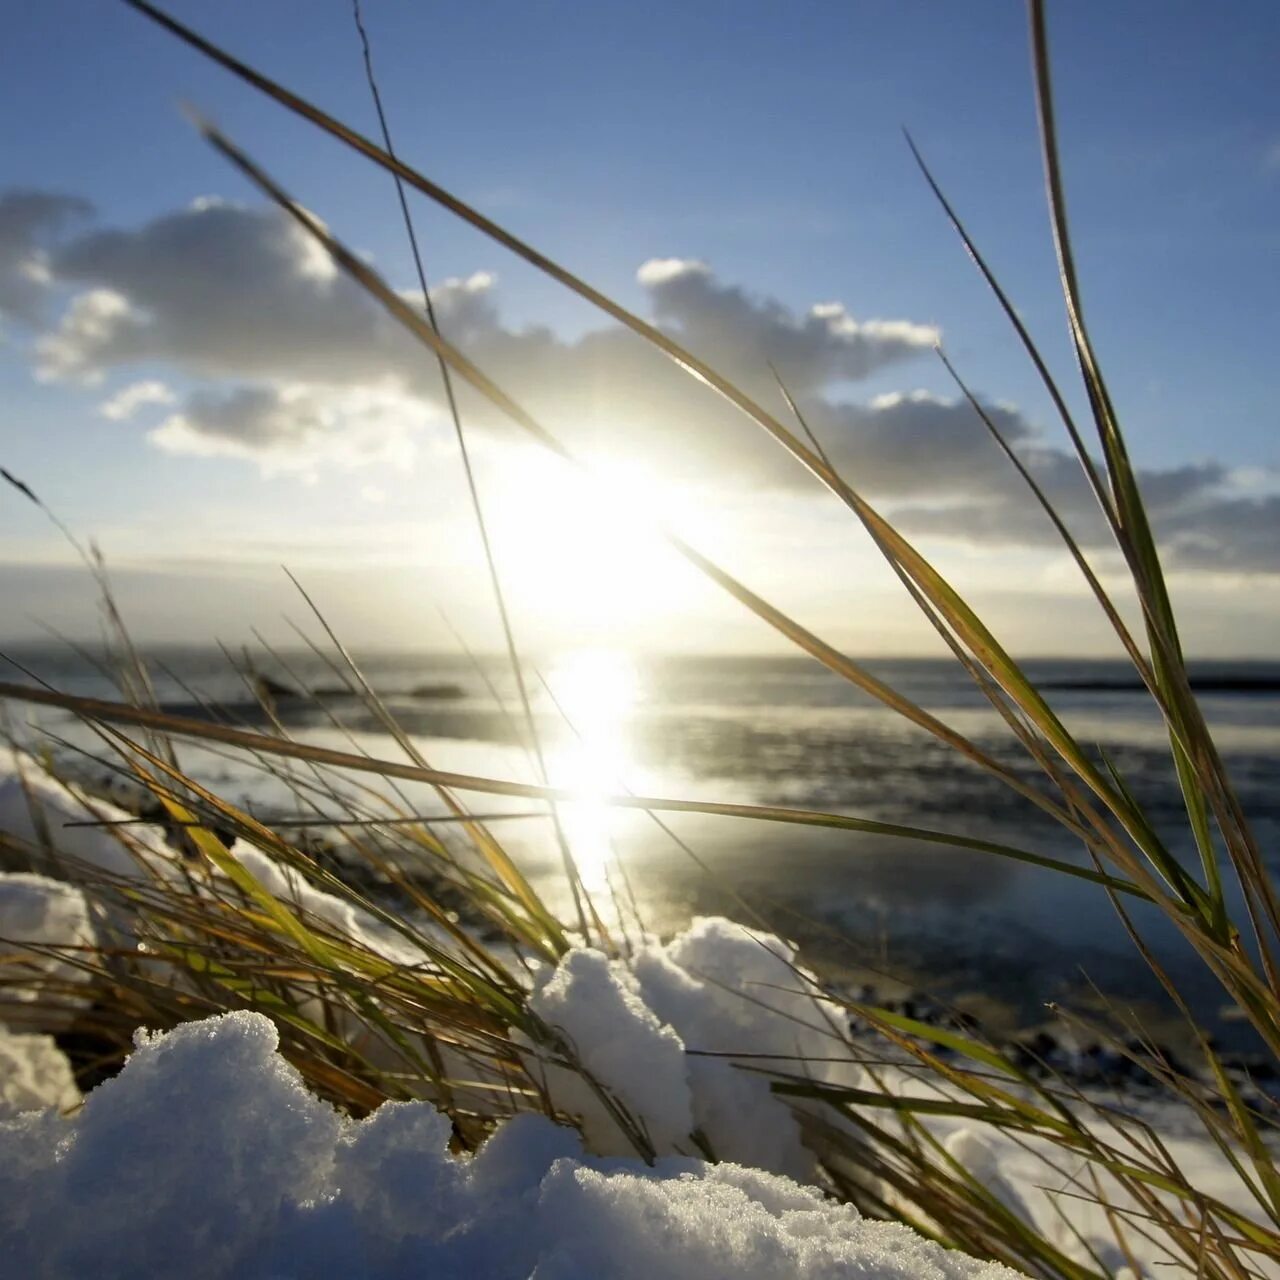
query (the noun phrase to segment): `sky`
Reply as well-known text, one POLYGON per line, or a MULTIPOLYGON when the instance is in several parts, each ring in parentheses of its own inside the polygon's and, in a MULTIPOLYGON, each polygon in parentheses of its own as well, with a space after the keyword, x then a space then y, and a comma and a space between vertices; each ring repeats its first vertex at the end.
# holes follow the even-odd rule
MULTIPOLYGON (((961 5, 863 0, 443 4, 364 0, 373 55, 397 150, 431 178, 672 335, 782 415, 775 367, 839 468, 971 597, 1011 650, 1031 655, 1116 651, 1079 578, 936 357, 938 340, 1058 505, 1110 585, 1123 579, 1043 389, 915 167, 901 132, 909 128, 1062 380, 1077 393, 1045 211, 1023 6, 1008 0, 961 5)), ((307 610, 281 568, 287 565, 351 644, 392 648, 497 647, 500 633, 436 363, 196 134, 180 104, 211 118, 407 298, 421 301, 390 179, 112 0, 46 0, 8 14, 0 77, 5 136, 0 179, 0 461, 82 538, 101 546, 131 627, 143 640, 242 641, 254 626, 276 637, 307 610)), ((1080 1, 1049 4, 1061 141, 1086 310, 1161 539, 1188 646, 1197 655, 1275 657, 1280 643, 1280 475, 1273 349, 1280 284, 1280 102, 1273 89, 1280 11, 1272 2, 1080 1)), ((781 640, 675 557, 653 532, 662 521, 829 641, 861 654, 935 652, 936 643, 852 517, 744 418, 632 335, 442 209, 416 196, 410 204, 443 333, 591 465, 589 481, 544 453, 471 392, 461 414, 519 639, 531 648, 605 644, 672 651, 777 652, 781 640)), ((272 0, 258 5, 173 2, 174 15, 361 131, 377 128, 349 0, 272 0)), ((95 591, 61 533, 15 489, 0 492, 0 639, 95 631, 95 591)))

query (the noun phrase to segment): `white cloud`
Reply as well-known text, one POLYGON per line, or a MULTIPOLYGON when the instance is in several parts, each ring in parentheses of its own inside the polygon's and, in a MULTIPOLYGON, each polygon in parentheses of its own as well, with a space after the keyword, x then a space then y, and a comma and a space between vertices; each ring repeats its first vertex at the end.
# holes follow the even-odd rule
POLYGON ((698 260, 673 258, 648 260, 639 267, 636 274, 637 281, 646 288, 658 287, 679 276, 694 274, 710 275, 710 269, 706 264, 698 260))
MULTIPOLYGON (((149 436, 155 445, 172 453, 251 460, 266 473, 314 477, 321 468, 409 467, 423 429, 442 406, 436 359, 371 305, 301 230, 277 213, 206 198, 131 230, 96 230, 55 241, 80 204, 66 197, 0 196, 0 306, 30 323, 41 299, 71 295, 62 316, 34 345, 42 377, 91 381, 117 369, 161 364, 188 378, 220 381, 222 390, 199 390, 149 436)), ((782 409, 770 365, 776 368, 848 480, 916 532, 974 543, 1050 546, 1053 533, 968 404, 918 392, 899 392, 862 403, 846 398, 848 386, 928 353, 937 329, 908 319, 861 318, 839 301, 825 300, 801 310, 725 283, 704 262, 674 257, 646 261, 636 273, 656 323, 763 402, 782 409)), ((784 490, 813 486, 810 478, 752 424, 632 333, 606 324, 569 341, 543 327, 515 328, 502 318, 493 276, 479 272, 441 283, 431 294, 443 331, 504 388, 573 446, 677 477, 784 490)), ((1189 566, 1268 571, 1280 570, 1280 514, 1267 491, 1209 464, 1144 470, 1140 481, 1175 559, 1189 566)), ((991 405, 991 415, 1087 546, 1104 546, 1107 537, 1071 454, 1046 442, 1015 406, 991 405)), ((466 422, 483 433, 508 427, 475 393, 459 389, 466 422)), ((128 390, 104 403, 124 417, 141 403, 128 390)))
POLYGON ((648 291, 657 320, 678 333, 687 346, 714 365, 765 370, 770 362, 777 366, 790 386, 801 390, 814 389, 835 381, 864 379, 880 369, 926 352, 940 337, 935 327, 903 321, 857 321, 840 302, 821 302, 799 317, 775 299, 754 297, 743 290, 721 283, 703 262, 669 259, 649 261, 640 268, 638 278, 648 291))
MULTIPOLYGON (((51 275, 64 288, 81 289, 57 329, 42 340, 44 367, 50 377, 83 377, 146 360, 169 360, 191 372, 248 378, 358 384, 395 376, 407 385, 425 381, 421 349, 370 305, 358 288, 339 275, 306 234, 274 211, 250 209, 206 198, 133 230, 95 231, 64 243, 49 259, 51 275)), ((799 316, 774 299, 757 298, 719 281, 705 264, 674 259, 646 264, 639 272, 659 321, 699 345, 701 352, 741 373, 771 358, 799 390, 837 379, 857 379, 926 350, 937 336, 934 328, 897 320, 856 320, 839 303, 824 303, 799 316)), ((434 288, 432 300, 457 341, 474 340, 516 367, 551 356, 567 376, 595 377, 610 362, 631 377, 638 363, 633 340, 617 330, 597 330, 579 343, 563 343, 541 328, 515 333, 504 329, 493 303, 494 276, 481 271, 434 288)))
POLYGON ((57 328, 40 342, 43 364, 49 377, 83 377, 146 361, 167 361, 188 372, 219 376, 356 383, 370 381, 404 363, 409 340, 379 323, 357 288, 340 276, 304 232, 273 212, 204 200, 133 230, 99 230, 64 242, 49 258, 49 268, 60 287, 81 290, 57 328), (104 308, 104 299, 123 299, 124 305, 104 308))
POLYGON ((110 288, 96 288, 75 296, 65 314, 58 329, 39 338, 36 344, 38 377, 46 381, 77 380, 92 385, 101 382, 106 369, 93 357, 95 350, 116 340, 119 334, 138 327, 143 318, 122 293, 110 288))
POLYGON ((377 465, 405 472, 412 466, 416 449, 414 437, 429 416, 423 405, 390 388, 354 388, 343 391, 301 384, 276 387, 243 386, 226 393, 198 392, 189 397, 181 408, 148 434, 152 443, 166 452, 191 456, 237 458, 256 462, 265 476, 293 473, 310 479, 319 468, 356 469, 377 465))
POLYGON ((162 405, 172 404, 175 399, 174 393, 160 381, 147 380, 129 384, 99 405, 99 414, 113 421, 122 421, 132 418, 139 408, 149 404, 162 405))

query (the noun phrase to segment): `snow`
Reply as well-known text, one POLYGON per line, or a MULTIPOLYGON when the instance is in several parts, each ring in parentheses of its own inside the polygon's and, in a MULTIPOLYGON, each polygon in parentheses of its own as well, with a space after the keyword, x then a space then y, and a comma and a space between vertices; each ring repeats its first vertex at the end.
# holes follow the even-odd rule
POLYGON ((114 876, 133 878, 138 875, 138 858, 172 860, 175 852, 166 845, 163 831, 158 826, 132 823, 133 815, 103 800, 92 799, 44 773, 32 763, 26 762, 0 779, 0 832, 29 847, 46 870, 82 872, 88 868, 114 876), (125 827, 72 827, 64 824, 83 821, 131 822, 125 827))
POLYGON ((0 874, 0 1018, 21 1024, 13 1030, 0 1019, 0 1116, 43 1107, 70 1108, 81 1100, 69 1063, 49 1034, 23 1034, 34 1020, 43 1032, 67 1027, 87 1001, 76 993, 88 977, 71 959, 58 955, 57 947, 93 947, 95 937, 84 896, 73 886, 32 873, 0 874), (39 1000, 38 1019, 32 1019, 32 1004, 39 1000))
MULTIPOLYGON (((123 879, 135 879, 150 872, 169 877, 182 857, 168 842, 164 830, 155 824, 137 823, 127 811, 43 773, 31 761, 24 761, 19 770, 0 776, 0 830, 29 848, 32 858, 44 869, 74 879, 94 870, 123 879), (128 823, 123 827, 65 825, 85 821, 128 823)), ((337 931, 399 963, 420 963, 422 955, 408 948, 399 934, 348 901, 314 888, 302 875, 243 840, 237 840, 230 851, 275 897, 333 927, 337 931)))
POLYGON ((23 1112, 48 1108, 67 1109, 79 1103, 81 1095, 75 1083, 69 1062, 50 1035, 15 1033, 0 1023, 0 1119, 23 1112))
POLYGON ((801 1147, 798 1127, 790 1108, 771 1091, 769 1073, 802 1075, 834 1084, 857 1085, 861 1070, 850 1063, 829 1061, 840 1056, 842 1043, 832 1032, 841 1022, 837 1008, 820 998, 814 976, 799 965, 795 947, 775 936, 751 930, 722 918, 700 917, 666 946, 649 945, 633 963, 645 1001, 685 1042, 695 1120, 717 1157, 807 1180, 814 1174, 814 1157, 801 1147))
MULTIPOLYGON (((881 1065, 873 1082, 864 1080, 839 1029, 838 1009, 826 1000, 788 942, 721 919, 705 917, 664 945, 651 941, 625 963, 579 947, 565 956, 532 999, 544 1020, 565 1030, 583 1066, 640 1121, 662 1155, 700 1150, 680 1129, 689 1116, 699 1137, 717 1158, 789 1177, 791 1185, 812 1183, 818 1175, 813 1155, 803 1146, 796 1113, 770 1090, 770 1075, 789 1074, 841 1085, 884 1087, 893 1094, 944 1096, 937 1081, 925 1082, 904 1070, 881 1065)), ((1043 1140, 936 1115, 926 1123, 941 1146, 939 1168, 952 1176, 958 1168, 1066 1255, 1087 1268, 1101 1257, 1116 1275, 1126 1268, 1107 1210, 1092 1201, 1099 1185, 1112 1207, 1141 1209, 1112 1177, 1043 1140)), ((1246 1214, 1257 1209, 1227 1159, 1204 1137, 1178 1137, 1176 1108, 1155 1106, 1147 1117, 1192 1184, 1246 1214)), ((547 1078, 556 1107, 580 1118, 587 1146, 598 1155, 629 1151, 623 1133, 582 1081, 567 1072, 547 1078)), ((1130 1230, 1128 1247, 1147 1277, 1187 1271, 1184 1261, 1130 1230)), ((1117 1151, 1130 1150, 1118 1113, 1112 1121, 1090 1114, 1088 1127, 1117 1151)), ((709 1239, 719 1230, 714 1212, 704 1227, 709 1239)), ((824 1123, 839 1125, 841 1118, 826 1110, 824 1123)), ((882 1187, 886 1200, 895 1201, 893 1188, 882 1187)), ((685 1275, 678 1268, 658 1274, 685 1275)))
MULTIPOLYGON (((529 1008, 554 1030, 565 1037, 578 1062, 634 1116, 657 1151, 691 1150, 692 1110, 683 1043, 673 1028, 663 1025, 641 998, 634 978, 621 963, 612 963, 601 953, 586 947, 570 951, 529 1001, 529 1008)), ((542 1074, 556 1109, 578 1116, 591 1148, 602 1154, 626 1154, 635 1150, 609 1109, 578 1072, 552 1065, 540 1071, 536 1059, 530 1069, 535 1078, 542 1074)))
POLYGON ((93 948, 97 940, 83 893, 72 885, 32 873, 0 874, 0 1019, 26 1012, 12 1007, 40 1001, 43 1030, 52 1030, 67 1025, 86 1002, 75 990, 86 983, 89 976, 77 959, 77 949, 93 948))
MULTIPOLYGON (((1194 1275, 1185 1254, 1162 1246, 1158 1229, 1149 1238, 1133 1224, 1145 1225, 1150 1213, 1102 1166, 1068 1154, 1047 1139, 1003 1131, 991 1125, 930 1116, 926 1125, 950 1158, 1008 1209, 1074 1262, 1096 1271, 1101 1258, 1104 1271, 1120 1280, 1133 1280, 1130 1255, 1145 1279, 1194 1275), (1117 1245, 1113 1225, 1122 1223, 1129 1257, 1117 1245)), ((1141 1119, 1158 1137, 1159 1146, 1194 1188, 1248 1217, 1266 1220, 1228 1159, 1201 1130, 1187 1129, 1196 1123, 1187 1108, 1168 1102, 1151 1102, 1141 1108, 1141 1119)), ((1123 1119, 1122 1101, 1112 1097, 1111 1121, 1081 1107, 1090 1133, 1115 1151, 1149 1162, 1150 1139, 1142 1129, 1137 1132, 1123 1119)), ((938 1088, 890 1070, 879 1073, 880 1080, 895 1094, 942 1096, 938 1088)), ((1261 1275, 1278 1274, 1256 1258, 1261 1275)))
MULTIPOLYGON (((856 1083, 858 1069, 845 1062, 822 1062, 837 1055, 835 1008, 819 996, 814 978, 798 965, 794 947, 782 940, 718 918, 700 918, 668 944, 649 943, 628 963, 581 946, 570 951, 532 993, 529 1007, 564 1037, 580 1065, 637 1121, 658 1154, 692 1154, 709 1147, 714 1156, 808 1181, 816 1174, 815 1158, 801 1146, 798 1124, 789 1107, 771 1092, 768 1072, 800 1074, 833 1082, 856 1083)), ((545 1055, 531 1065, 557 1109, 579 1120, 590 1149, 599 1154, 630 1154, 637 1149, 616 1116, 578 1073, 547 1063, 545 1055)))
POLYGON ((943 1145, 945 1153, 1007 1209, 1024 1222, 1035 1225, 1035 1218, 1022 1195, 1009 1181, 1001 1169, 1001 1161, 991 1142, 969 1128, 964 1127, 953 1130, 945 1139, 943 1145))
POLYGON ((1003 1280, 1014 1273, 949 1252, 900 1226, 861 1220, 853 1209, 827 1202, 816 1192, 767 1173, 675 1157, 648 1168, 638 1161, 584 1157, 575 1134, 534 1115, 511 1120, 472 1158, 448 1154, 449 1124, 425 1102, 386 1104, 365 1121, 347 1121, 311 1094, 277 1052, 276 1031, 264 1017, 243 1011, 186 1025, 164 1036, 142 1037, 121 1074, 94 1090, 72 1118, 39 1111, 0 1123, 0 1249, 13 1273, 47 1278, 183 1275, 198 1280, 315 1280, 336 1275, 358 1280, 469 1276, 483 1280, 767 1280, 783 1275, 819 1280, 1003 1280))
POLYGON ((1015 1274, 995 1264, 984 1264, 943 1249, 903 1226, 862 1220, 850 1207, 825 1204, 819 1196, 769 1175, 726 1164, 691 1173, 657 1178, 636 1172, 609 1174, 566 1163, 557 1166, 543 1183, 540 1210, 558 1223, 557 1239, 536 1273, 541 1280, 594 1280, 600 1276, 616 1280, 737 1280, 741 1277, 866 1277, 878 1280, 958 1280, 962 1277, 1003 1277, 1015 1274))
POLYGON ((19 1118, 0 1129, 0 1144, 8 1148, 16 1132, 18 1149, 5 1151, 10 1181, 0 1224, 16 1274, 128 1276, 170 1274, 231 1275, 247 1240, 260 1241, 275 1223, 285 1200, 305 1201, 322 1191, 340 1127, 338 1115, 306 1092, 296 1074, 274 1052, 278 1041, 273 1026, 259 1015, 233 1015, 185 1026, 165 1037, 139 1037, 139 1047, 122 1072, 93 1091, 54 1143, 33 1148, 27 1139, 41 1118, 19 1118))
MULTIPOLYGON (((409 966, 423 963, 425 955, 389 926, 349 901, 316 888, 297 870, 283 865, 274 858, 243 840, 236 840, 229 851, 273 897, 332 927, 336 933, 396 963, 409 966)), ((418 923, 418 932, 427 931, 422 923, 418 923)))

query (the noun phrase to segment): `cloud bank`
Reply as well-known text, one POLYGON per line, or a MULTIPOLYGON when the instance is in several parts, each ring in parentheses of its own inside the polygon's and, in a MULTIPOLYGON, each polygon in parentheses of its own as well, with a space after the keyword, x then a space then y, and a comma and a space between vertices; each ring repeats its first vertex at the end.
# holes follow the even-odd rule
MULTIPOLYGON (((314 474, 323 467, 408 466, 443 409, 435 359, 375 309, 298 228, 274 212, 206 198, 133 229, 75 229, 89 206, 71 195, 12 191, 0 198, 0 314, 30 332, 33 364, 42 379, 90 384, 162 368, 193 389, 148 434, 153 445, 170 452, 250 460, 269 473, 314 474)), ((857 385, 927 354, 939 336, 933 327, 902 319, 860 319, 839 302, 818 302, 802 312, 721 281, 704 262, 675 258, 645 262, 637 273, 654 321, 767 404, 783 410, 770 366, 776 368, 841 472, 912 534, 974 543, 1052 547, 1056 536, 967 403, 914 390, 858 399, 857 385)), ((481 273, 439 284, 432 295, 444 333, 511 393, 574 446, 645 461, 667 474, 758 488, 796 488, 814 483, 754 426, 644 343, 613 325, 568 340, 543 327, 516 328, 503 321, 495 278, 481 273)), ((1198 572, 1272 573, 1280 569, 1280 495, 1244 485, 1223 467, 1207 463, 1144 470, 1139 478, 1173 565, 1198 572)), ((1073 456, 1047 441, 1016 406, 985 406, 1086 546, 1106 546, 1106 535, 1073 456)), ((105 416, 122 421, 174 399, 168 384, 151 377, 114 393, 100 408, 105 416)), ((462 389, 467 422, 486 433, 506 430, 489 406, 462 389)))
POLYGON ((75 219, 88 216, 93 209, 88 202, 77 197, 53 193, 15 189, 0 194, 0 315, 26 323, 36 323, 40 318, 50 280, 46 249, 47 243, 75 219))

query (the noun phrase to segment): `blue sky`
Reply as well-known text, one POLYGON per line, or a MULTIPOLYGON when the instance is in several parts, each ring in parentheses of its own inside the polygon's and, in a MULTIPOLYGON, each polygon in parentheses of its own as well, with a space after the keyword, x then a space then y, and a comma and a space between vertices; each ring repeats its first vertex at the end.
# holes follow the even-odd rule
MULTIPOLYGON (((1011 408, 1013 432, 1035 451, 1060 448, 1043 394, 913 166, 899 130, 908 125, 1064 377, 1071 373, 1043 204, 1023 8, 1017 3, 576 3, 439 5, 367 0, 366 15, 399 150, 427 173, 621 300, 729 349, 735 324, 760 323, 769 298, 789 310, 793 338, 813 304, 841 302, 855 322, 908 321, 917 335, 905 345, 862 333, 870 358, 841 354, 811 385, 836 430, 884 441, 880 454, 851 439, 849 455, 915 518, 920 537, 1027 650, 1104 647, 1058 557, 1014 522, 994 531, 975 517, 990 504, 985 473, 963 489, 904 487, 891 451, 909 438, 926 468, 951 420, 922 399, 885 406, 875 397, 953 394, 921 335, 932 326, 982 396, 1011 408), (636 269, 652 259, 681 261, 692 274, 644 286, 636 269), (962 507, 950 534, 936 510, 962 507)), ((1197 466, 1196 490, 1168 515, 1179 593, 1201 651, 1274 655, 1280 624, 1270 606, 1280 522, 1266 501, 1280 472, 1273 371, 1280 232, 1280 112, 1273 86, 1280 11, 1262 2, 1050 5, 1061 131, 1087 309, 1138 459, 1159 485, 1197 466), (1253 539, 1247 559, 1205 545, 1243 526, 1253 539)), ((102 537, 144 633, 188 638, 273 620, 280 612, 277 561, 302 565, 357 642, 433 643, 434 603, 446 604, 483 648, 493 623, 475 569, 455 461, 421 386, 397 385, 409 404, 369 406, 364 389, 400 366, 335 383, 289 364, 236 367, 213 332, 176 351, 154 341, 138 360, 95 351, 37 381, 37 344, 59 330, 76 295, 104 284, 98 257, 50 282, 38 316, 5 324, 0 379, 8 410, 0 461, 30 482, 76 529, 102 537), (98 411, 122 387, 159 382, 170 398, 113 421, 98 411), (233 400, 239 388, 276 396, 267 426, 257 401, 233 400), (282 416, 321 413, 329 415, 309 433, 282 416), (400 412, 391 445, 374 437, 400 412)), ((175 105, 186 99, 211 116, 401 287, 412 277, 386 177, 288 117, 119 4, 48 0, 9 16, 0 98, 7 129, 3 186, 84 197, 96 212, 42 247, 56 256, 69 237, 138 229, 210 195, 261 208, 241 180, 197 139, 175 105)), ((610 354, 589 375, 617 374, 634 399, 617 407, 618 433, 578 425, 604 463, 643 463, 647 502, 655 485, 733 567, 842 643, 867 651, 924 643, 883 573, 829 504, 751 462, 741 477, 729 436, 703 471, 640 443, 645 380, 610 354)), ((481 422, 479 449, 490 492, 510 499, 510 563, 524 568, 531 628, 545 642, 616 633, 666 647, 769 648, 771 637, 698 589, 661 582, 670 566, 633 547, 636 595, 655 587, 651 606, 590 617, 593 566, 571 563, 582 527, 551 530, 536 564, 523 535, 542 512, 572 500, 553 479, 531 494, 520 444, 481 422), (567 606, 557 622, 537 602, 553 597, 567 606)), ((362 130, 374 124, 349 5, 338 0, 276 0, 262 5, 173 4, 173 13, 362 130)), ((415 206, 432 282, 490 272, 478 348, 499 361, 530 324, 551 326, 564 379, 579 376, 602 319, 441 212, 415 206)), ((81 631, 89 625, 88 593, 53 534, 16 498, 0 502, 0 563, 17 633, 31 612, 81 631)), ((553 414, 559 405, 525 362, 510 375, 553 414)), ((693 387, 685 430, 714 434, 693 387)))

